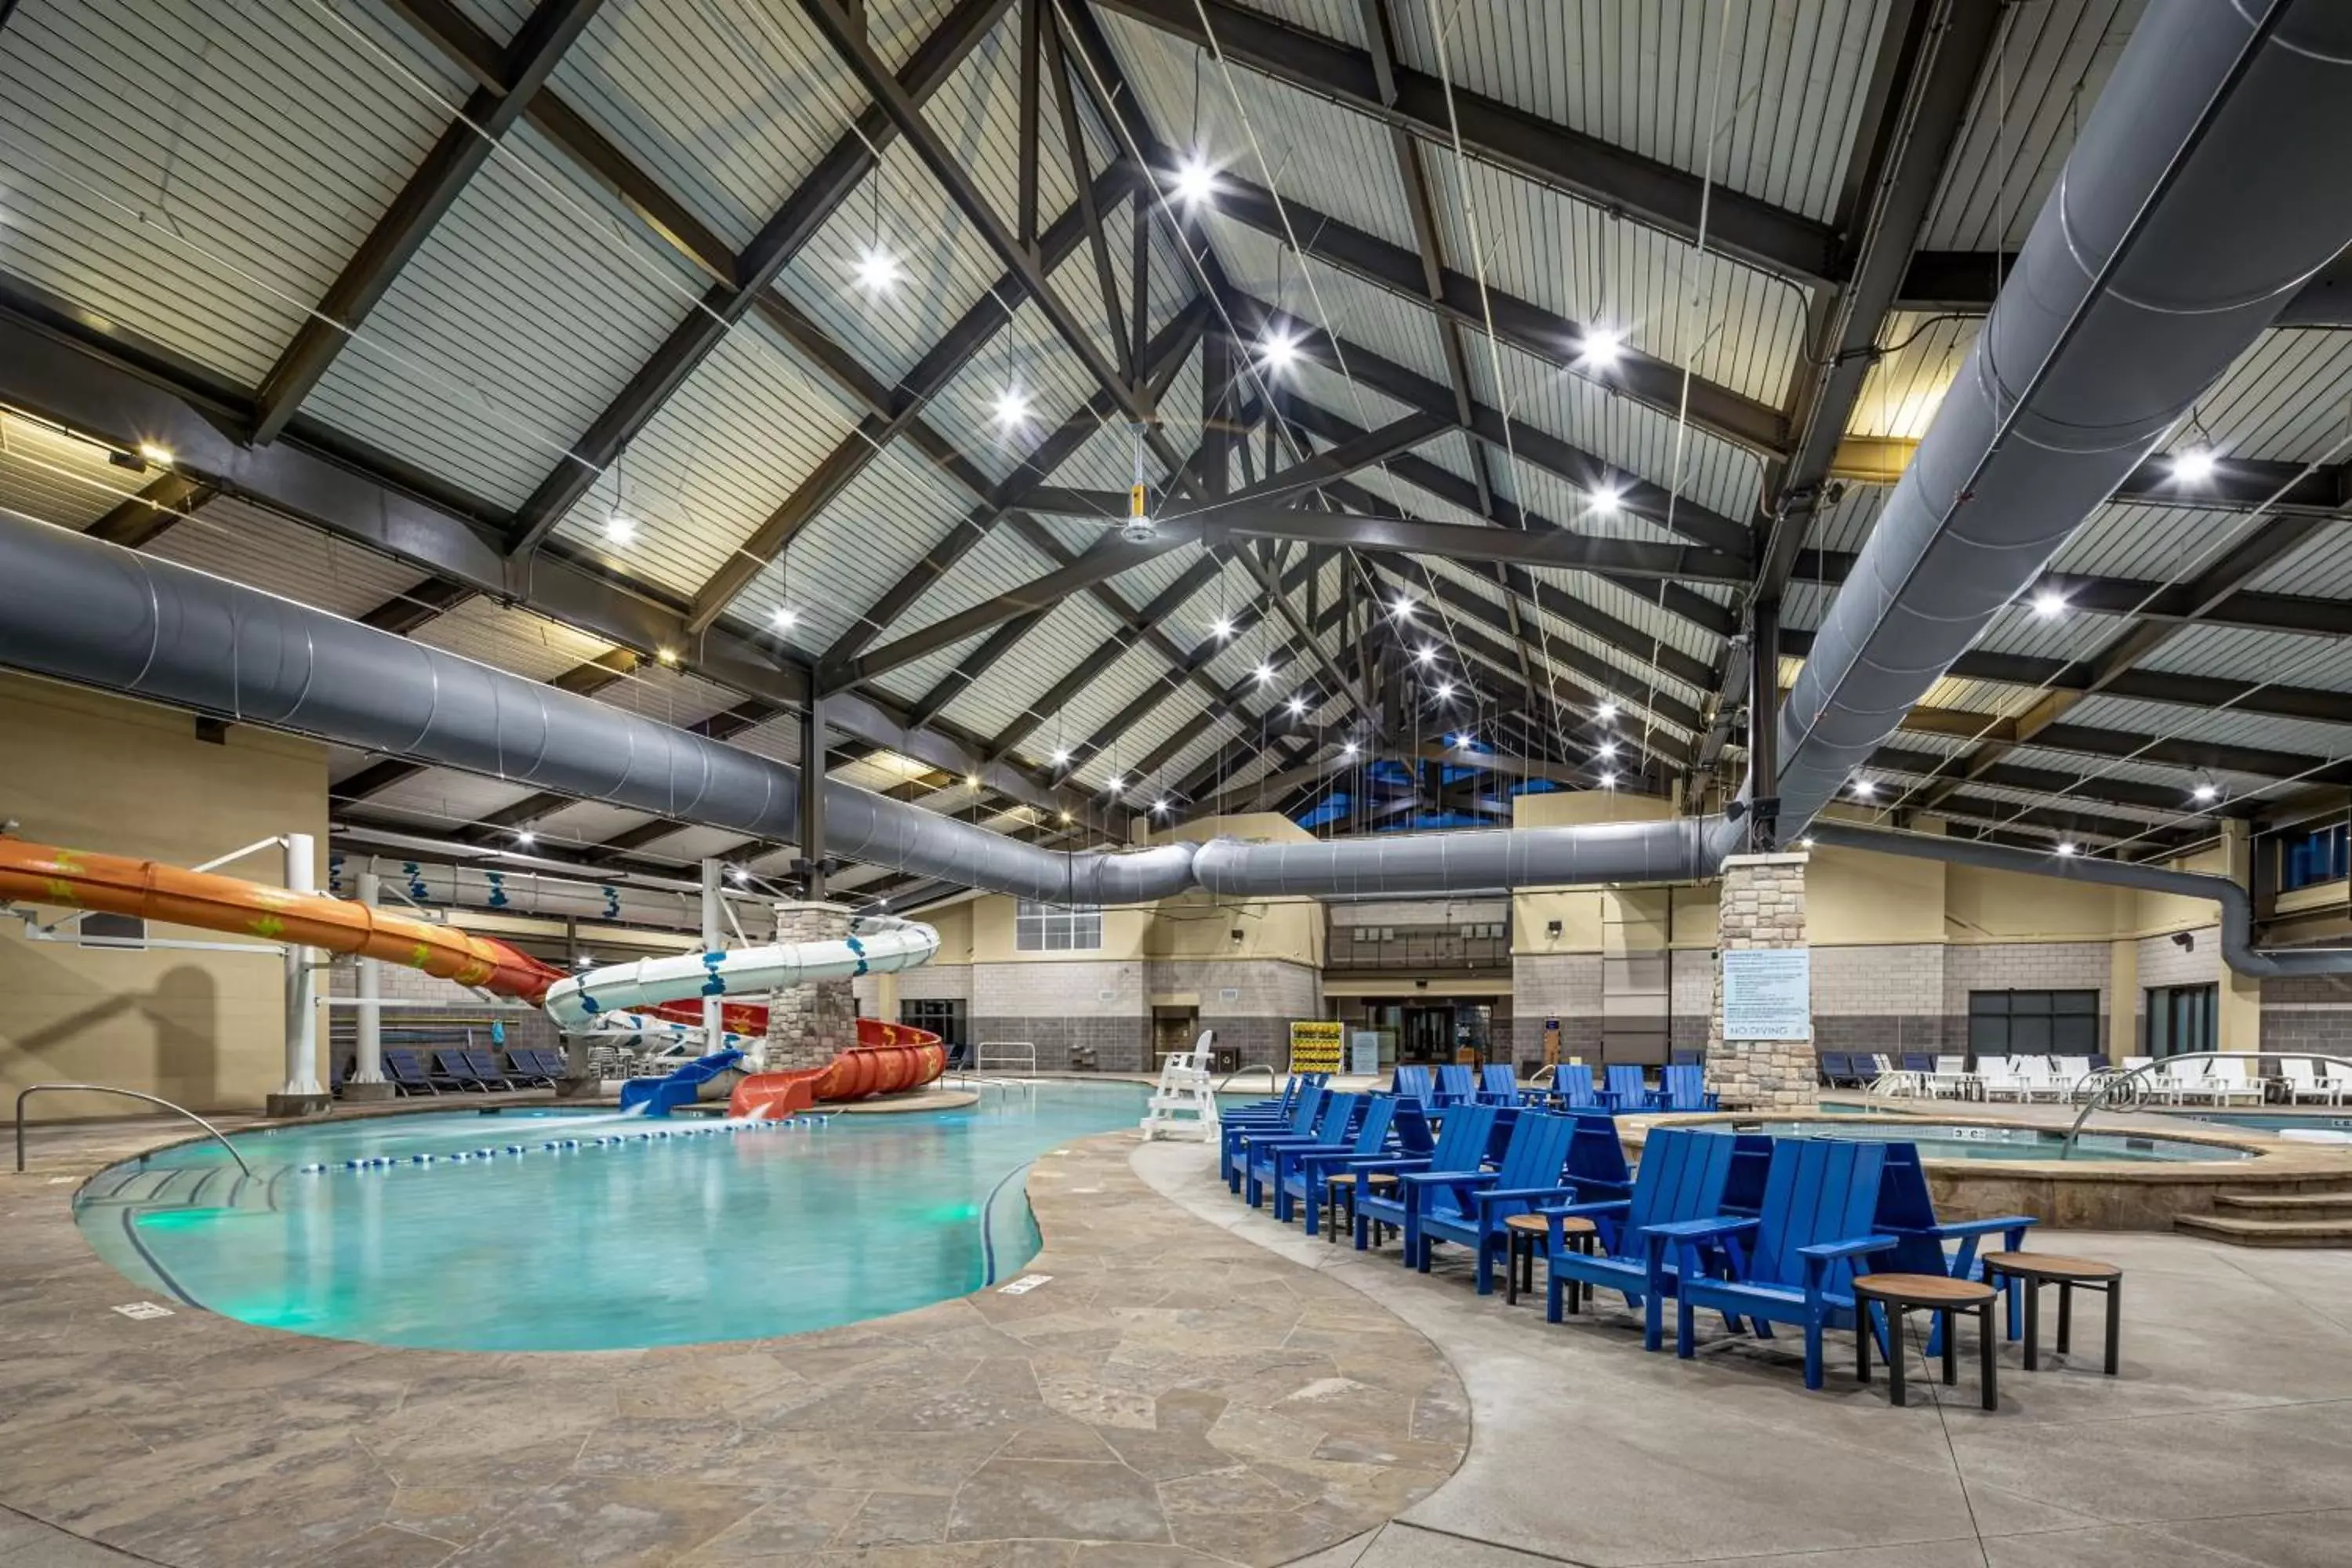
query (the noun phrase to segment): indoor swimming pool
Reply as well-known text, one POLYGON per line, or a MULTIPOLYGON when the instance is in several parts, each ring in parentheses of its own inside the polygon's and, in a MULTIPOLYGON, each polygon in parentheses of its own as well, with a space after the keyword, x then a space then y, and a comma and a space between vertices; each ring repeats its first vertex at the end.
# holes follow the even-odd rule
MULTIPOLYGON (((2027 1126, 1838 1119, 1768 1121, 1755 1129, 1777 1136, 1915 1143, 1922 1159, 1980 1162, 2057 1160, 2065 1142, 2064 1129, 2027 1126)), ((2252 1157, 2252 1152, 2220 1144, 2119 1131, 2084 1131, 2070 1158, 2085 1161, 2136 1163, 2241 1160, 2252 1157)))
POLYGON ((966 1110, 831 1117, 824 1125, 729 1124, 684 1117, 652 1122, 599 1112, 448 1110, 238 1134, 252 1176, 243 1175, 215 1142, 188 1143, 99 1173, 76 1196, 76 1219, 95 1249, 142 1289, 257 1325, 388 1345, 492 1351, 616 1349, 775 1336, 879 1317, 963 1294, 1017 1272, 1041 1245, 1021 1180, 1031 1163, 1072 1139, 1136 1124, 1148 1091, 1139 1085, 1051 1083, 990 1091, 966 1110))

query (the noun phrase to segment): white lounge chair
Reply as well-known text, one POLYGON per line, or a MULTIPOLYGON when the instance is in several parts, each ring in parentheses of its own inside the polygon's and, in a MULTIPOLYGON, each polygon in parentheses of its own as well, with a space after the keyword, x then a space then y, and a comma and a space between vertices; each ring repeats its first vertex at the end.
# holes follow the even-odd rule
POLYGON ((2060 1085, 2059 1100, 2072 1101, 2079 1093, 2087 1094, 2091 1091, 2084 1086, 2094 1071, 2091 1058, 2087 1055, 2054 1058, 2055 1075, 2060 1085))
POLYGON ((1989 1100, 2024 1100, 2031 1097, 2032 1080, 2024 1070, 2021 1058, 2011 1056, 2000 1058, 1997 1063, 1979 1062, 1979 1078, 1984 1098, 1989 1100))
POLYGON ((2285 1057, 2281 1058, 2281 1078, 2291 1103, 2313 1102, 2332 1105, 2342 1105, 2347 1089, 2352 1089, 2352 1080, 2310 1058, 2285 1057))
POLYGON ((2224 1057, 2208 1061, 2208 1079, 2214 1090, 2216 1102, 2224 1105, 2244 1103, 2259 1106, 2265 1101, 2264 1081, 2252 1074, 2250 1064, 2243 1058, 2224 1057))
POLYGON ((1972 1097, 1975 1075, 1967 1071, 1965 1055, 1938 1055, 1935 1060, 1935 1069, 1929 1079, 1929 1093, 1936 1098, 1966 1099, 1972 1097))
POLYGON ((2156 1098, 2171 1104, 2200 1102, 2218 1105, 2223 1102, 2225 1084, 2212 1076, 2210 1070, 2214 1064, 2210 1059, 2186 1063, 2166 1063, 2151 1075, 2151 1089, 2156 1098))

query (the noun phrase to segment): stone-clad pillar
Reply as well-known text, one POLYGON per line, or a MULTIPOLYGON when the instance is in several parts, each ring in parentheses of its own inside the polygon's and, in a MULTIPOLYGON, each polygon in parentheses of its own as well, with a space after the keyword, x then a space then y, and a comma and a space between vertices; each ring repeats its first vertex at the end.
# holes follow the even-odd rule
MULTIPOLYGON (((772 1070, 822 1067, 856 1042, 856 1006, 852 980, 845 978, 785 988, 774 994, 771 1005, 765 1067, 772 1070)), ((826 903, 795 902, 775 907, 778 943, 842 940, 851 934, 851 914, 845 907, 826 903)))
POLYGON ((1805 900, 1806 854, 1788 853, 1728 857, 1722 868, 1717 952, 1709 1012, 1705 1079, 1725 1110, 1769 1110, 1811 1108, 1818 1102, 1816 1047, 1811 1037, 1794 1040, 1725 1040, 1723 954, 1743 950, 1803 948, 1807 942, 1805 900))

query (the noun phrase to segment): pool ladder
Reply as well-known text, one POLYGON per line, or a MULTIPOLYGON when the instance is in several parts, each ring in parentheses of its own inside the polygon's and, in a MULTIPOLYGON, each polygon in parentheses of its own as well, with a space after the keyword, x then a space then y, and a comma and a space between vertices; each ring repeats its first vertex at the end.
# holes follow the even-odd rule
POLYGON ((16 1171, 21 1174, 26 1168, 26 1102, 35 1094, 48 1091, 68 1091, 110 1094, 134 1099, 169 1110, 198 1125, 221 1146, 247 1176, 252 1176, 251 1169, 239 1152, 217 1127, 188 1109, 152 1094, 107 1085, 76 1082, 31 1084, 16 1096, 15 1113, 16 1171))

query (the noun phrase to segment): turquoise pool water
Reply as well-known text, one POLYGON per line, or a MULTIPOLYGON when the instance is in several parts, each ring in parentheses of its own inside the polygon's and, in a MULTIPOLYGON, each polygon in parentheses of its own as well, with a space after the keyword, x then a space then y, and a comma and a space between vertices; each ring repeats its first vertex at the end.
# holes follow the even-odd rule
POLYGON ((257 1325, 382 1344, 464 1350, 598 1350, 773 1336, 857 1321, 959 1296, 1018 1271, 1041 1245, 1019 1178, 1032 1162, 1073 1138, 1136 1124, 1148 1092, 1140 1084, 1051 1084, 989 1094, 969 1110, 832 1118, 824 1127, 692 1133, 709 1123, 683 1118, 662 1123, 595 1113, 446 1111, 240 1133, 236 1141, 255 1173, 245 1179, 215 1143, 189 1144, 101 1172, 76 1197, 77 1221, 100 1255, 144 1289, 257 1325), (353 1171, 341 1162, 377 1158, 399 1163, 353 1171), (665 1125, 673 1137, 636 1139, 665 1125))
MULTIPOLYGON (((1935 1123, 1794 1121, 1762 1122, 1760 1130, 1773 1135, 1916 1143, 1922 1158, 1979 1161, 2054 1160, 2060 1158, 2064 1137, 2063 1130, 1935 1123)), ((2078 1141, 2073 1159, 2141 1163, 2199 1160, 2236 1160, 2252 1157, 2250 1152, 2175 1139, 2114 1132, 2085 1132, 2078 1141)))

